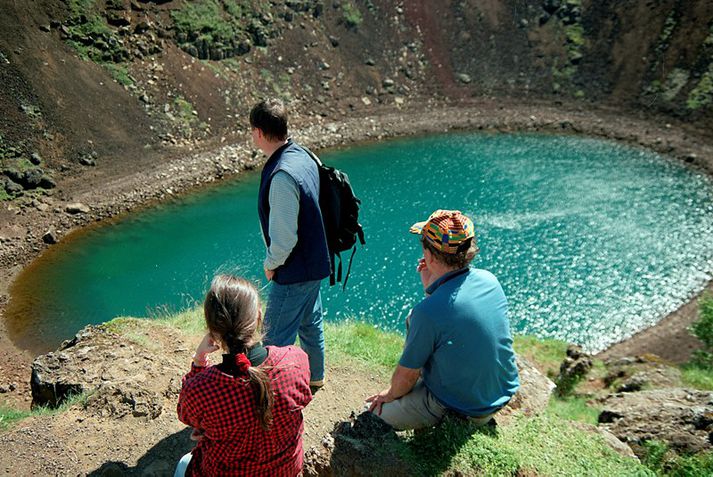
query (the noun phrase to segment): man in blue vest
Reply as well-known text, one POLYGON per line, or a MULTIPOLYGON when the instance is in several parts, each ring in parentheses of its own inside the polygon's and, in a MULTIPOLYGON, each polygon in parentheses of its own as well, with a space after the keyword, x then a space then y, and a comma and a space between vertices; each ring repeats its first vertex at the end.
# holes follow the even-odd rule
POLYGON ((410 231, 420 235, 423 255, 417 267, 427 297, 416 305, 407 319, 406 343, 389 388, 367 399, 371 404, 370 409, 397 430, 414 429, 435 425, 449 411, 480 425, 487 423, 510 399, 520 386, 507 315, 507 300, 497 279, 490 272, 468 267, 477 252, 472 221, 458 211, 438 210, 425 222, 414 224, 410 231))
POLYGON ((267 252, 263 265, 266 278, 271 282, 264 322, 265 344, 279 346, 293 345, 298 333, 301 347, 308 353, 311 375, 311 387, 318 388, 324 384, 324 340, 320 288, 321 280, 330 275, 330 260, 319 202, 319 175, 317 165, 305 150, 288 138, 287 110, 280 100, 266 100, 255 105, 250 113, 253 143, 269 157, 262 170, 258 201, 258 212, 267 252))

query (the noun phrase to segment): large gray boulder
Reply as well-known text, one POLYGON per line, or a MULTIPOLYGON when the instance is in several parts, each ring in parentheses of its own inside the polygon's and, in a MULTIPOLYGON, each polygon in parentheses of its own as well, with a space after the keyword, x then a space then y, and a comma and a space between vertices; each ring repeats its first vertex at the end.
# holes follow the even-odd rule
POLYGON ((612 394, 603 400, 603 411, 599 415, 599 424, 611 432, 622 441, 627 443, 637 452, 639 444, 648 440, 664 441, 679 453, 693 453, 711 448, 713 437, 713 392, 674 388, 612 394))
MULTIPOLYGON (((102 388, 105 402, 111 394, 120 402, 130 407, 130 413, 144 413, 135 409, 151 409, 146 414, 156 415, 156 395, 176 394, 180 388, 175 383, 186 370, 185 361, 172 359, 182 356, 172 350, 151 349, 151 337, 139 337, 147 342, 139 344, 109 331, 104 327, 90 325, 81 330, 72 340, 65 341, 56 351, 37 357, 32 364, 31 386, 33 406, 57 407, 73 395, 94 392, 102 388)), ((168 331, 162 331, 168 341, 172 341, 168 331)))

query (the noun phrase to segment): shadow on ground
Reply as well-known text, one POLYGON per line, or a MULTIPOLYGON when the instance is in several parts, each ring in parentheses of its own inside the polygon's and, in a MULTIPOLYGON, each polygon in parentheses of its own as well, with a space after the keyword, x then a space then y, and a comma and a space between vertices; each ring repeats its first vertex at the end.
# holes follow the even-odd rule
POLYGON ((479 428, 460 419, 449 416, 438 426, 412 435, 395 433, 389 425, 371 413, 364 412, 336 425, 330 437, 323 440, 323 449, 310 449, 306 454, 304 473, 305 477, 360 476, 383 475, 395 476, 430 475, 440 475, 448 469, 453 458, 475 433, 482 433, 493 437, 497 436, 497 428, 490 426, 479 428))
POLYGON ((172 475, 180 458, 192 449, 194 444, 190 439, 191 429, 187 428, 182 431, 171 435, 163 439, 145 453, 138 461, 135 467, 130 467, 122 462, 107 462, 97 469, 89 473, 89 477, 103 477, 136 476, 155 477, 172 475))

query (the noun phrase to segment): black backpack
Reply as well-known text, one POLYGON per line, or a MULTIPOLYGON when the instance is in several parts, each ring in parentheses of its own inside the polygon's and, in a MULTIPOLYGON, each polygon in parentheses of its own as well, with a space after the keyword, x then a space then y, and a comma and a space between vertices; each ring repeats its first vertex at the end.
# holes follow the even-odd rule
POLYGON ((353 258, 356 251, 357 238, 363 246, 365 242, 362 226, 358 221, 358 215, 361 202, 354 194, 347 174, 332 167, 324 165, 313 152, 306 148, 305 149, 316 163, 319 171, 320 185, 319 203, 322 214, 330 257, 330 286, 342 280, 342 263, 341 252, 353 249, 343 284, 345 290, 350 272, 353 258), (335 258, 339 258, 339 264, 336 268, 335 258))

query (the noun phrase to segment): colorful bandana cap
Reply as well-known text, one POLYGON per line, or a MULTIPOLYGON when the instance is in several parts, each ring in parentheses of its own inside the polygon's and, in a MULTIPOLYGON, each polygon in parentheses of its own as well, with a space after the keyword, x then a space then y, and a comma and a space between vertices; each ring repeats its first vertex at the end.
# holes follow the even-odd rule
POLYGON ((466 241, 474 237, 474 224, 470 219, 459 211, 441 210, 437 210, 431 215, 427 221, 416 223, 409 228, 411 233, 422 235, 435 249, 443 253, 454 254, 458 252, 458 247, 466 241))

